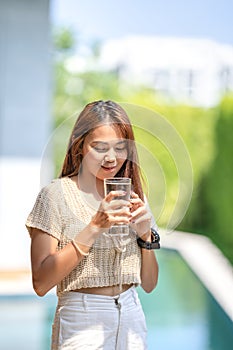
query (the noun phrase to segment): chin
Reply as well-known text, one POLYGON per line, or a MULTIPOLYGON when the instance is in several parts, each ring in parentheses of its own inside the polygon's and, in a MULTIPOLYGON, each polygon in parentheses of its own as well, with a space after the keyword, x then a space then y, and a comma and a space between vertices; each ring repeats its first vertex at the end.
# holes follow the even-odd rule
POLYGON ((99 180, 104 180, 106 178, 111 177, 115 177, 117 173, 120 170, 115 170, 113 171, 103 171, 99 172, 96 176, 99 180))

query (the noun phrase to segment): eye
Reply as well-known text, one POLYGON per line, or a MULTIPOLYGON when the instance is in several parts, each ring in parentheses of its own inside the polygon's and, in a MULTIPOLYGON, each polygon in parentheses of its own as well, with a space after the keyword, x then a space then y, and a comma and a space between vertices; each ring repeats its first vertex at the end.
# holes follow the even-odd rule
POLYGON ((126 143, 122 143, 118 145, 115 147, 115 149, 117 152, 121 152, 125 150, 126 150, 126 143))
POLYGON ((98 152, 101 153, 107 152, 108 150, 108 148, 106 146, 102 145, 95 145, 97 146, 93 146, 93 149, 98 152))

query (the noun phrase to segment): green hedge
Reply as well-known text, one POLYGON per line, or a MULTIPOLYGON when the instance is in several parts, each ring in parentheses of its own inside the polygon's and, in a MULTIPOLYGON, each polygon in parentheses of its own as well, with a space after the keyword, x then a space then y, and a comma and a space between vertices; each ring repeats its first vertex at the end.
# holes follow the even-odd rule
POLYGON ((216 110, 217 116, 213 137, 215 147, 214 156, 211 163, 207 168, 205 174, 202 178, 199 185, 195 205, 191 207, 181 227, 186 228, 192 231, 201 233, 210 237, 229 259, 233 264, 233 232, 232 234, 233 225, 233 139, 232 135, 233 131, 233 96, 226 96, 216 110))

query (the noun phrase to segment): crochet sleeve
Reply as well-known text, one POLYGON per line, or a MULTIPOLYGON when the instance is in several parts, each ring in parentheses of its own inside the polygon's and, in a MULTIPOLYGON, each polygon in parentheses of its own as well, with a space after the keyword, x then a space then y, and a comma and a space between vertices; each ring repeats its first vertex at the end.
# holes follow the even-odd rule
POLYGON ((56 190, 51 186, 47 186, 42 189, 39 193, 33 208, 28 217, 26 221, 26 227, 30 235, 31 235, 32 228, 36 228, 41 230, 60 240, 61 235, 62 231, 62 225, 61 214, 59 208, 59 199, 60 201, 59 195, 56 190))

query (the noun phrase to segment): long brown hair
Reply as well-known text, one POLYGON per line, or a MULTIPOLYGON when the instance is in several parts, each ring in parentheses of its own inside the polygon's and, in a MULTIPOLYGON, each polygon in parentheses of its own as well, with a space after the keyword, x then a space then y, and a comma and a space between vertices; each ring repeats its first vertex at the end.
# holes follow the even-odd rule
POLYGON ((64 160, 60 177, 71 176, 77 175, 79 172, 83 157, 82 153, 84 141, 87 135, 96 128, 103 125, 110 124, 119 131, 124 139, 129 140, 128 145, 128 153, 127 158, 119 171, 116 175, 116 177, 127 177, 131 178, 133 189, 143 201, 142 179, 138 159, 137 149, 136 148, 134 135, 131 123, 124 109, 118 104, 110 100, 106 101, 98 101, 92 102, 86 105, 79 115, 76 121, 69 140, 68 149, 64 160))

